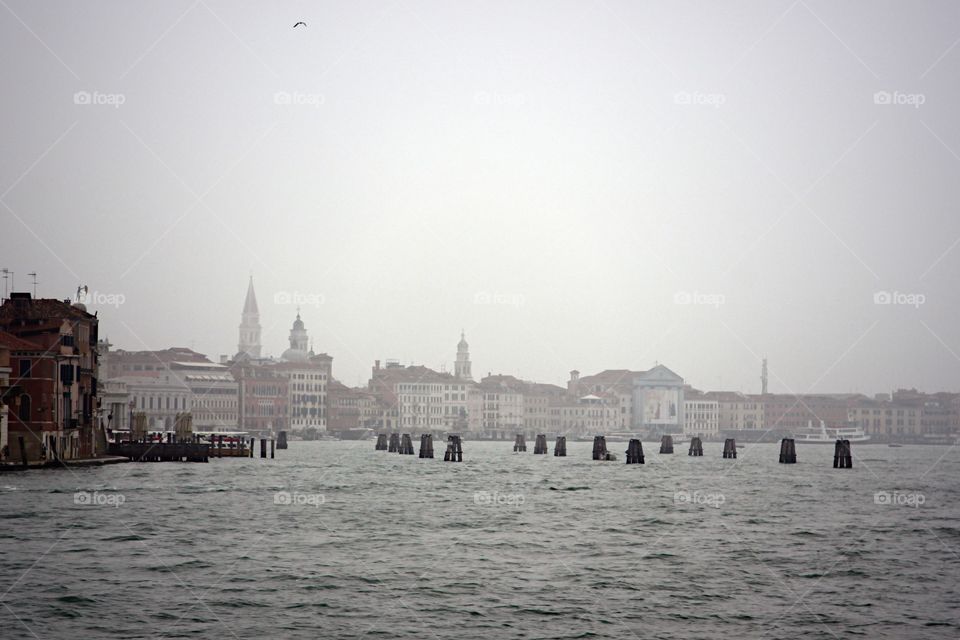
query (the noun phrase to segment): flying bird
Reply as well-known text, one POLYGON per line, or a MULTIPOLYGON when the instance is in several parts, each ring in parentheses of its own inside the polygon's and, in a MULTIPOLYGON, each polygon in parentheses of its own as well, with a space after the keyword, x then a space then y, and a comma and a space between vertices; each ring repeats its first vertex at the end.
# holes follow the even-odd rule
POLYGON ((302 21, 299 21, 292 27, 295 28, 301 25, 302 25, 306 27, 307 26, 306 23, 302 21))

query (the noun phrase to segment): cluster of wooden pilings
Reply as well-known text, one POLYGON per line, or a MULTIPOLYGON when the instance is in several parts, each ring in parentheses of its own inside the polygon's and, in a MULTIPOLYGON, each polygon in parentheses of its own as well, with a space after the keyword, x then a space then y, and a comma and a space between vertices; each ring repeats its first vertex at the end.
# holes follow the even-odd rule
POLYGON ((375 450, 380 451, 388 451, 387 434, 378 434, 376 443, 375 450))
POLYGON ((724 440, 723 457, 725 459, 737 459, 737 453, 735 439, 729 438, 724 440))
POLYGON ((593 460, 611 461, 616 459, 615 455, 607 450, 605 436, 595 436, 593 446, 593 460))
POLYGON ((286 450, 288 447, 287 439, 287 435, 286 431, 279 431, 277 439, 276 448, 286 450))
POLYGON ((449 435, 447 446, 444 457, 444 461, 462 462, 462 446, 461 437, 458 435, 449 435))
POLYGON ((389 439, 388 452, 393 453, 399 452, 400 445, 400 441, 399 434, 395 433, 390 433, 389 439))
POLYGON ((399 450, 400 455, 414 455, 414 449, 411 438, 410 434, 402 434, 399 450))
POLYGON ((132 461, 147 462, 167 462, 176 461, 199 462, 208 462, 211 455, 211 445, 207 443, 200 443, 198 438, 175 443, 171 433, 167 442, 132 441, 109 444, 109 454, 125 457, 132 461))
POLYGON ((835 445, 833 468, 852 468, 852 456, 850 442, 848 439, 837 439, 835 445))
POLYGON ((688 452, 688 456, 692 456, 703 457, 703 447, 701 438, 697 437, 692 437, 690 443, 688 452))
POLYGON ((644 455, 641 441, 638 439, 630 439, 628 445, 626 452, 626 464, 644 464, 644 455))
POLYGON ((566 457, 566 436, 557 436, 554 449, 554 457, 566 457))
POLYGON ((525 452, 527 449, 525 441, 525 436, 522 434, 516 434, 515 441, 513 449, 514 452, 525 452))
MULTIPOLYGON (((420 445, 419 458, 434 458, 432 434, 421 434, 421 440, 420 445)), ((379 437, 378 439, 378 450, 379 448, 379 437)))
POLYGON ((537 434, 535 442, 534 455, 544 455, 548 453, 548 448, 546 436, 545 434, 537 434))
POLYGON ((672 436, 668 435, 663 435, 661 439, 660 454, 673 454, 674 452, 672 436))
POLYGON ((782 438, 779 458, 779 462, 785 464, 791 464, 796 463, 796 452, 794 439, 782 438))

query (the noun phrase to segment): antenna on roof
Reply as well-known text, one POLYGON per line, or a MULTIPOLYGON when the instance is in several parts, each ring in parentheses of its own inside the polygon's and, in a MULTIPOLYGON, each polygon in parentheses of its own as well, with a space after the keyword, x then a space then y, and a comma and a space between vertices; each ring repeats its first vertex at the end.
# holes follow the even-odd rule
POLYGON ((37 274, 36 272, 32 272, 27 274, 27 275, 32 276, 33 284, 33 296, 35 300, 37 297, 37 285, 38 281, 37 278, 37 274))

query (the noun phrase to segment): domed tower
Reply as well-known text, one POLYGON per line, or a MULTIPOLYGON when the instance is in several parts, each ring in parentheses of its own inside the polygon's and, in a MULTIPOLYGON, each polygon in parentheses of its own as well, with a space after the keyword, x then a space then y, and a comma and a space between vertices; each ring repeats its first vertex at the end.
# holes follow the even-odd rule
POLYGON ((469 353, 469 346, 465 339, 465 335, 463 331, 461 333, 461 339, 458 345, 455 366, 455 377, 459 379, 472 381, 471 364, 469 353))
POLYGON ((309 344, 309 340, 305 326, 300 316, 299 307, 296 318, 291 329, 289 338, 290 348, 285 351, 281 357, 284 361, 291 362, 302 362, 307 360, 309 355, 308 348, 309 344))
POLYGON ((261 358, 261 328, 258 307, 251 276, 249 282, 239 328, 239 335, 237 359, 246 358, 261 358))

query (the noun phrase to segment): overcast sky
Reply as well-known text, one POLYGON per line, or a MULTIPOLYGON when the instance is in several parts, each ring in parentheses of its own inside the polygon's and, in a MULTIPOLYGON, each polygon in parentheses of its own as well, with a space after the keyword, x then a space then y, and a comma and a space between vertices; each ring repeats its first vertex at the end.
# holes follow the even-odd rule
POLYGON ((255 278, 267 355, 284 351, 298 298, 315 350, 332 354, 335 376, 352 385, 365 382, 375 358, 451 368, 461 327, 467 331, 476 377, 491 372, 562 384, 569 372, 667 365, 699 388, 759 391, 760 357, 769 357, 772 391, 884 392, 903 385, 932 390, 960 388, 960 245, 960 84, 960 2, 739 2, 422 2, 244 2, 221 0, 145 2, 42 2, 2 0, 0 7, 0 265, 13 271, 17 290, 30 290, 28 271, 38 271, 40 296, 65 297, 88 284, 105 335, 120 349, 189 346, 212 357, 233 353, 248 276, 255 278))

